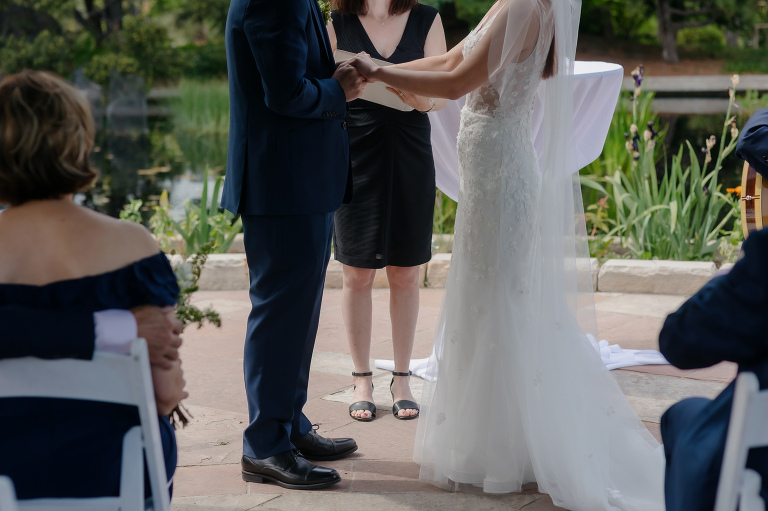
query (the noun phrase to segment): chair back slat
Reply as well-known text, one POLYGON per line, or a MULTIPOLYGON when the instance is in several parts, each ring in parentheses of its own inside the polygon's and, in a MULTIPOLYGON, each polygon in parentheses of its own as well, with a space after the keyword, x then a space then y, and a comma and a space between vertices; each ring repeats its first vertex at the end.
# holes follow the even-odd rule
POLYGON ((125 383, 133 380, 137 377, 135 358, 122 355, 103 353, 96 353, 92 361, 69 359, 45 360, 29 357, 24 358, 0 360, 0 398, 25 397, 39 397, 69 399, 78 399, 132 405, 136 405, 138 400, 135 389, 125 383))
POLYGON ((9 477, 0 475, 0 511, 17 511, 15 489, 9 477))
POLYGON ((753 395, 750 405, 751 411, 749 421, 748 433, 746 443, 748 448, 755 448, 768 446, 768 391, 762 391, 753 395))
MULTIPOLYGON (((130 477, 140 475, 143 481, 141 447, 144 449, 153 499, 153 511, 169 511, 170 507, 166 474, 146 342, 140 338, 133 342, 129 356, 95 352, 93 359, 89 361, 69 359, 43 360, 30 357, 24 358, 0 360, 0 398, 37 397, 84 400, 138 406, 141 427, 128 432, 124 447, 133 445, 139 447, 139 453, 132 449, 123 452, 123 456, 129 455, 129 459, 124 460, 123 468, 132 467, 130 477)), ((32 511, 57 509, 88 510, 131 510, 144 511, 143 498, 136 499, 137 495, 126 495, 124 499, 121 491, 121 497, 114 498, 110 497, 90 499, 36 499, 20 501, 17 506, 24 511, 32 511)), ((121 475, 121 489, 131 487, 125 473, 121 475)))
MULTIPOLYGON (((746 475, 746 465, 749 449, 768 445, 768 427, 768 390, 760 392, 758 379, 754 373, 742 372, 737 376, 722 465, 719 478, 714 511, 736 511, 741 495, 742 501, 748 508, 739 511, 755 511, 752 507, 759 499, 753 495, 754 477, 746 475)), ((758 504, 757 510, 764 511, 758 504)))

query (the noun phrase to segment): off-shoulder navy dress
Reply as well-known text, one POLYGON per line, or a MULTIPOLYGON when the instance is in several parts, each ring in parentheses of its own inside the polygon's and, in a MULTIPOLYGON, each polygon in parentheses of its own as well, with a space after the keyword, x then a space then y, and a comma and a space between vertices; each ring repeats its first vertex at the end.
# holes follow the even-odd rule
MULTIPOLYGON (((122 405, 71 400, 31 398, 0 399, 0 474, 11 477, 19 499, 60 497, 81 498, 119 495, 122 440, 126 431, 139 423, 138 410, 134 407, 122 405)), ((160 253, 107 273, 56 282, 44 286, 0 284, 0 305, 16 305, 45 310, 91 312, 109 309, 128 309, 142 305, 166 306, 175 304, 179 291, 173 271, 165 255, 160 253)), ((161 417, 160 427, 167 473, 170 480, 175 469, 177 456, 175 435, 167 418, 161 417)))

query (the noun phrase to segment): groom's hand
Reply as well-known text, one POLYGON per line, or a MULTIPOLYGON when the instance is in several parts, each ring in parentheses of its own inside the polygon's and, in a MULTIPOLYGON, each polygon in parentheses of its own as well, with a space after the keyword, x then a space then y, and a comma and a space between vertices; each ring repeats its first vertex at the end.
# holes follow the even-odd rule
POLYGON ((359 73, 363 75, 368 82, 372 82, 379 81, 374 77, 379 67, 366 52, 361 52, 347 62, 352 66, 356 68, 359 73))
POLYGON ((332 77, 336 79, 340 84, 345 94, 347 102, 351 101, 360 97, 364 91, 366 82, 364 77, 353 67, 346 62, 344 62, 338 66, 332 77))

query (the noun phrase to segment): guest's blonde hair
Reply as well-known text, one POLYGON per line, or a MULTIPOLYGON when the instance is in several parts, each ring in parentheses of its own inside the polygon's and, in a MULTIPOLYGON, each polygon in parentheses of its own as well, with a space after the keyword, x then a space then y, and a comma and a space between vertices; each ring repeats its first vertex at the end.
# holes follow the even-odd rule
POLYGON ((0 83, 0 201, 18 205, 31 200, 54 199, 83 190, 90 186, 97 176, 96 170, 90 165, 89 156, 94 143, 95 128, 89 105, 84 96, 64 80, 51 73, 26 70, 17 74, 6 76, 0 83))

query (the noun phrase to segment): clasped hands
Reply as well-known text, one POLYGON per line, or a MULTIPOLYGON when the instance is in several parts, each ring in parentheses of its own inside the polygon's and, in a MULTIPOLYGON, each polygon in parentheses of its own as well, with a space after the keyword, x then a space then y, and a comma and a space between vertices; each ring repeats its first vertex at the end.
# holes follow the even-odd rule
POLYGON ((184 390, 185 384, 181 362, 178 351, 182 343, 181 334, 183 330, 183 323, 175 317, 174 307, 139 306, 131 310, 136 320, 138 336, 146 340, 149 353, 153 386, 158 413, 164 416, 169 415, 180 401, 188 397, 188 393, 184 390))
MULTIPOLYGON (((380 81, 377 77, 377 72, 379 67, 366 52, 360 52, 355 57, 339 64, 336 73, 334 77, 338 79, 344 89, 347 96, 347 101, 351 101, 360 97, 364 90, 366 84, 380 81), (354 94, 347 93, 347 88, 341 77, 336 75, 342 75, 353 82, 354 86, 354 94)), ((386 89, 397 96, 404 103, 415 109, 419 110, 423 109, 423 103, 421 97, 411 93, 387 86, 386 89)))

